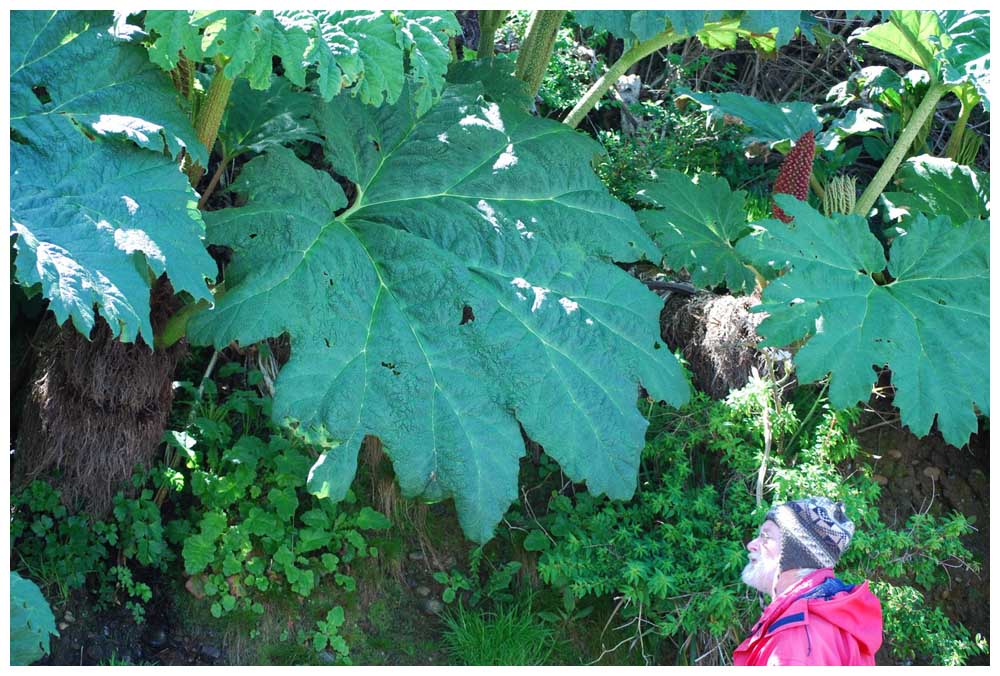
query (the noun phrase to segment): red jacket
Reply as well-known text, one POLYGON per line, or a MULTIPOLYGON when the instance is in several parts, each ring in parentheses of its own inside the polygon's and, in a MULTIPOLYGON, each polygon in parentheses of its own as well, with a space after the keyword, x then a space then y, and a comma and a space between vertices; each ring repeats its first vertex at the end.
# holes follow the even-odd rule
POLYGON ((738 666, 791 665, 875 665, 874 656, 882 642, 882 613, 879 601, 869 590, 867 582, 857 585, 847 585, 835 577, 831 568, 818 570, 807 576, 774 599, 766 609, 750 635, 734 652, 734 664, 738 666))

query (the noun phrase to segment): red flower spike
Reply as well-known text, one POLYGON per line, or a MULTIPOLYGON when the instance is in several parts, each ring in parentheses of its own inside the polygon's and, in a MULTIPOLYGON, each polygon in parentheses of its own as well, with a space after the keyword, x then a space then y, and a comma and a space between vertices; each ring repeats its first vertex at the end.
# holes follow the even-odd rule
MULTIPOLYGON (((790 194, 802 202, 807 199, 815 149, 814 131, 808 131, 800 137, 783 162, 773 188, 773 194, 790 194)), ((772 200, 772 215, 785 223, 790 223, 793 219, 789 216, 772 200)))

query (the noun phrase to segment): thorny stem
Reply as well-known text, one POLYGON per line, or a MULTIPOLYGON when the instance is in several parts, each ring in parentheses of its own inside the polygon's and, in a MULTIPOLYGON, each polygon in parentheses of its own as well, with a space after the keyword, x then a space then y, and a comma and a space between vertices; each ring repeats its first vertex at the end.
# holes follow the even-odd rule
MULTIPOLYGON (((195 122, 195 130, 199 140, 203 143, 210 154, 213 150, 223 114, 227 105, 234 81, 224 76, 224 64, 221 60, 217 60, 215 74, 212 79, 204 101, 199 110, 195 122)), ((196 187, 205 169, 198 164, 192 163, 186 171, 192 185, 196 187)))
POLYGON ((532 100, 537 93, 550 60, 555 41, 565 10, 536 10, 532 15, 517 59, 515 76, 528 84, 532 100))
POLYGON ((876 201, 892 178, 924 124, 930 119, 939 101, 949 89, 946 85, 938 83, 931 85, 920 104, 909 120, 884 162, 857 202, 854 213, 866 218, 876 201))
POLYGON ((478 16, 480 32, 479 46, 477 53, 477 58, 491 58, 494 54, 496 32, 506 18, 509 10, 478 10, 478 16))
POLYGON ((671 44, 683 40, 685 36, 679 35, 671 29, 663 32, 645 41, 635 44, 622 55, 600 79, 594 83, 584 96, 574 107, 562 122, 575 129, 579 124, 596 105, 607 90, 633 65, 650 54, 671 44))

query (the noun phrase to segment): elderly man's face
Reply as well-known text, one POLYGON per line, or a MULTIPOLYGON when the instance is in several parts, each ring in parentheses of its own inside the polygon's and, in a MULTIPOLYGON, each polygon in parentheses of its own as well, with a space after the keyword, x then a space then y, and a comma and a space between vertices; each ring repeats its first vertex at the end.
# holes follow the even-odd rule
POLYGON ((781 554, 781 532, 777 525, 770 519, 763 523, 757 536, 747 544, 749 560, 740 577, 744 583, 763 593, 772 594, 775 579, 778 572, 781 554))

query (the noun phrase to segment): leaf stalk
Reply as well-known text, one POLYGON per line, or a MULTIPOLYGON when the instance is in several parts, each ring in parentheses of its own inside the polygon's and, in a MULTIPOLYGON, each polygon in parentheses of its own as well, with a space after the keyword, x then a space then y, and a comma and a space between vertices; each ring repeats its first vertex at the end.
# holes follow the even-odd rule
POLYGON ((494 55, 495 49, 495 37, 497 31, 508 15, 508 10, 479 10, 478 15, 480 34, 479 43, 477 53, 477 58, 490 58, 494 55))
MULTIPOLYGON (((198 139, 204 144, 210 156, 214 147, 221 121, 230 96, 234 81, 224 75, 224 65, 220 60, 216 65, 216 71, 209 86, 204 101, 200 107, 195 122, 195 129, 198 139)), ((196 163, 192 163, 186 171, 192 185, 196 187, 205 169, 196 163)))
POLYGON ((857 202, 854 213, 866 218, 876 201, 895 174, 899 166, 905 158, 910 147, 925 123, 931 118, 939 101, 949 89, 947 85, 934 82, 928 90, 920 104, 909 120, 886 159, 857 202))
POLYGON ((557 34, 566 10, 536 10, 532 15, 516 63, 515 76, 528 84, 532 98, 537 94, 550 60, 557 34))
POLYGON ((662 32, 650 39, 636 44, 629 48, 587 92, 574 107, 562 122, 575 129, 579 124, 594 107, 611 86, 633 65, 650 54, 671 44, 682 40, 687 36, 678 34, 671 29, 662 32))

